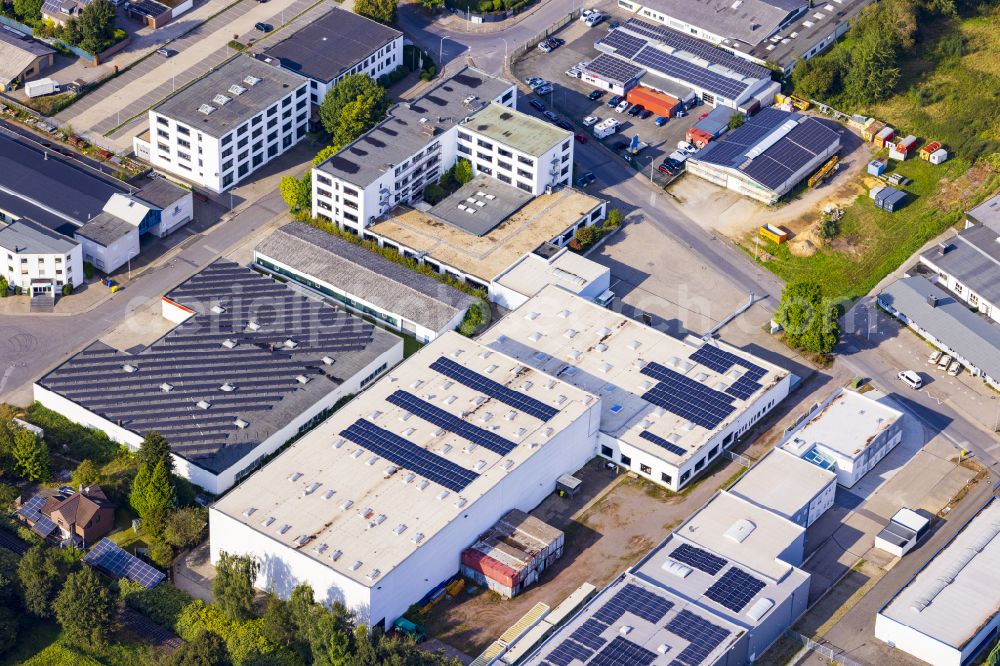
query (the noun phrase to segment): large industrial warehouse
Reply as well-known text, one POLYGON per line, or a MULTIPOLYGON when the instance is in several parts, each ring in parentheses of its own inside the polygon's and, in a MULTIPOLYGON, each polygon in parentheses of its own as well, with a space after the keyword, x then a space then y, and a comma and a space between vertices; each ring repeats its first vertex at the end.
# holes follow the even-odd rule
POLYGON ((963 666, 970 663, 995 640, 1000 626, 1000 547, 1000 500, 991 499, 960 532, 921 569, 876 615, 875 636, 890 646, 908 653, 934 666, 963 666))
POLYGON ((176 473, 210 492, 220 494, 253 470, 261 457, 271 453, 343 397, 356 392, 402 358, 402 339, 343 311, 339 311, 245 267, 220 258, 163 297, 163 316, 178 325, 148 346, 122 352, 98 340, 35 382, 34 399, 79 424, 100 429, 116 441, 137 450, 147 432, 154 430, 165 436, 173 453, 176 473))
POLYGON ((790 372, 718 341, 693 344, 670 336, 551 284, 480 336, 483 343, 602 398, 601 431, 598 453, 628 470, 675 491, 689 484, 757 421, 788 395, 791 379, 790 372))
POLYGON ((555 489, 556 478, 578 469, 595 454, 601 399, 455 333, 445 333, 417 352, 219 501, 210 511, 211 559, 217 561, 221 552, 254 554, 261 564, 257 585, 286 597, 297 583, 310 583, 320 601, 341 601, 369 625, 390 624, 422 596, 459 571, 461 554, 511 509, 531 510, 555 489))
POLYGON ((772 205, 839 151, 841 140, 839 132, 831 128, 825 121, 773 108, 765 108, 748 120, 740 127, 700 151, 687 162, 687 171, 723 187, 772 205))

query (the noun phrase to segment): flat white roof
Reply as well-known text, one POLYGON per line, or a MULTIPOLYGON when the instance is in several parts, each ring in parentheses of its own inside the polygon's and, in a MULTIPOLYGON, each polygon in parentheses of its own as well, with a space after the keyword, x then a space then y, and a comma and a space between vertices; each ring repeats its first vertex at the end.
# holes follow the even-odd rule
POLYGON ((509 470, 525 463, 551 439, 586 413, 596 397, 450 331, 418 351, 219 501, 214 509, 362 584, 371 587, 470 506, 502 481, 509 470), (503 391, 473 388, 455 378, 456 370, 510 388, 503 401, 489 396, 503 391), (479 445, 416 414, 420 411, 439 423, 451 419, 476 427, 479 445), (377 452, 379 441, 407 451, 407 465, 394 460, 386 449, 377 452), (415 401, 402 407, 405 392, 415 401))
POLYGON ((804 532, 804 528, 777 514, 724 491, 720 491, 697 512, 675 530, 676 534, 693 543, 777 581, 782 579, 792 569, 792 565, 778 558, 804 532))
POLYGON ((824 469, 781 449, 773 449, 759 461, 732 486, 728 489, 729 493, 771 510, 789 519, 805 507, 837 478, 836 473, 828 469, 824 469))
POLYGON ((526 363, 602 397, 601 430, 653 456, 678 466, 690 459, 716 434, 741 415, 745 408, 788 375, 788 371, 719 341, 693 343, 675 338, 553 285, 546 285, 539 293, 481 335, 479 340, 526 363), (731 406, 731 411, 710 428, 647 400, 660 383, 654 372, 658 368, 673 377, 682 375, 683 388, 664 391, 670 397, 690 394, 689 387, 697 384, 706 392, 731 406), (705 347, 707 353, 718 350, 735 358, 739 361, 720 372, 690 358, 705 347), (763 373, 741 398, 725 392, 749 371, 749 365, 763 373), (644 431, 683 450, 681 454, 642 436, 644 431))
POLYGON ((874 397, 846 389, 839 389, 815 410, 793 431, 786 436, 782 446, 797 455, 802 455, 814 446, 851 460, 856 459, 878 435, 890 427, 898 419, 902 417, 902 413, 876 398, 885 396, 878 392, 873 392, 874 397))
POLYGON ((992 620, 1000 609, 1000 502, 993 499, 940 551, 895 596, 881 611, 881 615, 959 650, 963 649, 985 624, 992 620))
POLYGON ((550 261, 533 252, 526 254, 493 281, 497 284, 528 297, 536 295, 541 289, 550 284, 558 285, 578 294, 589 285, 609 272, 609 268, 564 248, 550 261))

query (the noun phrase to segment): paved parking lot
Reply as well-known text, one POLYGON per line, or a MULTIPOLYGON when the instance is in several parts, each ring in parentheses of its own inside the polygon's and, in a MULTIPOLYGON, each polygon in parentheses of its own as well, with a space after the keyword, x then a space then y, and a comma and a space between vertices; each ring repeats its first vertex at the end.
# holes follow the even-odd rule
MULTIPOLYGON (((582 127, 581 120, 591 114, 603 119, 613 117, 620 121, 619 132, 604 139, 600 142, 613 149, 615 145, 631 141, 637 134, 640 141, 650 145, 631 161, 633 167, 646 173, 652 172, 653 180, 664 185, 669 178, 654 170, 677 146, 678 141, 684 140, 687 129, 696 122, 703 109, 698 106, 683 118, 671 118, 663 128, 655 125, 655 115, 643 120, 613 110, 606 105, 613 93, 607 92, 600 100, 591 101, 587 97, 595 88, 577 78, 568 76, 565 71, 581 61, 590 61, 600 53, 593 46, 607 31, 607 21, 590 28, 579 21, 575 21, 554 35, 565 40, 566 44, 547 54, 534 47, 511 67, 521 84, 526 77, 537 76, 552 82, 555 90, 548 95, 527 94, 527 86, 521 92, 529 100, 538 98, 562 118, 570 121, 579 133, 584 134, 589 142, 597 141, 589 130, 582 127)), ((538 111, 524 104, 523 109, 535 115, 540 115, 538 111)), ((623 150, 614 151, 621 157, 623 150)))

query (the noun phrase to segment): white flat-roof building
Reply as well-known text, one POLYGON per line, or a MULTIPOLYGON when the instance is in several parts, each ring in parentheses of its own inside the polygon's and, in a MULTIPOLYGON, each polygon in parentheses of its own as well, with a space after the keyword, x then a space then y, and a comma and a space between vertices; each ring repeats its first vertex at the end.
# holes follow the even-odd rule
POLYGON ((933 666, 965 666, 995 640, 1000 624, 1000 536, 1000 501, 992 498, 943 549, 938 552, 876 615, 875 636, 890 646, 904 651, 933 666))
POLYGON ((805 528, 777 514, 722 490, 640 561, 596 597, 546 641, 525 663, 535 666, 547 663, 589 663, 706 666, 713 664, 736 666, 756 660, 807 608, 810 575, 801 569, 805 528))
POLYGON ((573 294, 555 285, 547 285, 519 308, 486 331, 481 341, 530 365, 602 397, 600 455, 674 491, 684 487, 765 414, 788 395, 791 378, 790 372, 719 341, 690 341, 677 339, 573 294))
POLYGON ((307 78, 245 55, 227 62, 149 110, 149 141, 137 137, 134 141, 135 153, 148 154, 152 167, 219 193, 225 191, 289 149, 305 135, 310 111, 307 78))
POLYGON ((387 625, 428 592, 459 570, 460 553, 512 508, 529 511, 554 490, 557 477, 577 470, 595 454, 601 399, 450 331, 428 344, 218 502, 210 511, 211 557, 216 562, 221 551, 253 554, 262 564, 256 585, 287 596, 298 583, 309 583, 323 602, 341 601, 370 625, 387 625))
POLYGON ((610 288, 610 269, 581 255, 546 242, 534 251, 526 254, 491 282, 489 291, 490 300, 505 308, 517 309, 547 285, 555 284, 583 298, 594 301, 610 288))
POLYGON ((819 405, 791 431, 786 435, 780 446, 787 451, 825 469, 835 469, 839 485, 851 487, 876 465, 902 440, 902 413, 885 402, 882 393, 874 397, 846 389, 838 389, 825 401, 819 405))
POLYGON ((838 476, 832 471, 809 463, 790 453, 779 448, 772 450, 756 463, 727 490, 731 494, 782 516, 803 527, 808 527, 833 506, 838 476))
POLYGON ((71 284, 74 288, 84 281, 81 247, 78 243, 50 229, 25 218, 7 224, 0 223, 0 274, 5 278, 11 288, 19 288, 30 296, 55 296, 64 284, 71 284))

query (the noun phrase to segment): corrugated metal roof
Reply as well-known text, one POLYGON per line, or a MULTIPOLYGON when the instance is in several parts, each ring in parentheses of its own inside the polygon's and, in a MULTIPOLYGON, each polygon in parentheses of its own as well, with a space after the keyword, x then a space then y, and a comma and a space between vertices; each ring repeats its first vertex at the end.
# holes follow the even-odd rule
POLYGON ((954 237, 922 255, 921 261, 953 276, 980 297, 995 305, 1000 305, 1000 237, 996 231, 989 226, 977 225, 962 231, 954 237))
POLYGON ((962 356, 996 381, 1000 381, 1000 326, 992 324, 922 276, 911 276, 892 283, 880 293, 878 299, 881 304, 903 314, 922 329, 962 356), (928 301, 929 296, 937 297, 936 305, 931 305, 928 301))

